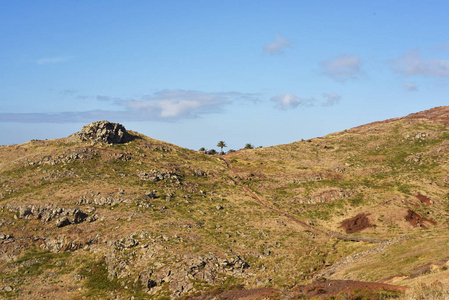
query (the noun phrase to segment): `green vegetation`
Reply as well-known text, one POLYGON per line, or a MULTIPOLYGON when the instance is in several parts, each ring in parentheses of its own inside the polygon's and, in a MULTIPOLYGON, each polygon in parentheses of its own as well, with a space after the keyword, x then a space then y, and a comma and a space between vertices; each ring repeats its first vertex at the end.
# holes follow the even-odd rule
MULTIPOLYGON (((1 246, 0 281, 12 289, 0 291, 1 296, 12 298, 33 294, 35 290, 54 298, 68 293, 75 298, 171 298, 176 293, 182 297, 202 291, 216 295, 234 289, 261 287, 272 287, 288 294, 295 285, 307 285, 321 274, 332 279, 375 281, 397 276, 398 284, 419 287, 417 278, 430 278, 435 282, 447 276, 449 208, 448 153, 449 128, 435 122, 401 119, 368 125, 323 137, 286 145, 254 149, 250 143, 244 147, 252 151, 230 151, 224 156, 205 155, 206 149, 191 151, 143 136, 129 143, 118 145, 85 142, 37 141, 21 145, 0 147, 0 202, 0 240, 1 246), (78 209, 93 219, 57 227, 56 222, 62 216, 74 220, 73 214, 62 213, 62 208, 71 211, 78 209), (366 216, 366 225, 348 234, 342 222, 358 215, 366 216), (416 214, 414 223, 406 219, 409 209, 416 214), (237 257, 249 266, 230 263, 237 257), (154 281, 144 287, 141 282, 149 278, 154 281), (430 202, 417 197, 423 194, 430 202)), ((396 292, 360 291, 348 295, 356 299, 386 299, 398 297, 396 292)), ((440 295, 430 284, 423 291, 440 295)), ((227 144, 221 141, 217 145, 222 151, 227 144)))

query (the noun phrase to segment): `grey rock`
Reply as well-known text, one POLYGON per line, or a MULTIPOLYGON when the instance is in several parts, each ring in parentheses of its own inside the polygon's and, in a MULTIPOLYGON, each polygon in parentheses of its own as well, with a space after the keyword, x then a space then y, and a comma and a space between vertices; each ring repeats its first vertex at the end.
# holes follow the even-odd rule
POLYGON ((19 218, 24 218, 29 215, 33 213, 32 212, 31 207, 27 206, 23 206, 19 208, 19 218))
POLYGON ((91 223, 97 220, 98 220, 98 215, 96 214, 93 215, 87 218, 87 222, 91 223))
POLYGON ((57 218, 56 225, 58 228, 66 226, 71 224, 72 223, 67 217, 63 217, 58 219, 57 218))
POLYGON ((148 279, 147 283, 147 287, 148 289, 152 289, 152 288, 157 286, 157 282, 156 281, 152 279, 148 279))
POLYGON ((67 139, 77 141, 88 141, 101 142, 110 144, 125 143, 133 140, 135 137, 128 133, 123 125, 106 121, 97 121, 83 126, 82 130, 72 135, 67 139))
POLYGON ((85 221, 88 216, 87 214, 77 209, 74 214, 74 223, 77 224, 82 222, 85 221))

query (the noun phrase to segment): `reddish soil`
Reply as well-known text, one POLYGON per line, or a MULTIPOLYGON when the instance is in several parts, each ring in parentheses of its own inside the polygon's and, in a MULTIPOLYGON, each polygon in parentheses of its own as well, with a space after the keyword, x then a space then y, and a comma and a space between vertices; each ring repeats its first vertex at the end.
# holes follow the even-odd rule
POLYGON ((354 233, 362 231, 362 230, 372 226, 368 218, 369 214, 363 213, 362 213, 350 218, 345 220, 341 222, 341 225, 344 229, 346 233, 351 234, 349 233, 354 233))
POLYGON ((439 123, 448 126, 449 124, 449 106, 440 106, 442 107, 437 107, 427 110, 416 113, 410 114, 404 117, 395 118, 382 121, 379 121, 363 125, 356 127, 351 130, 353 132, 359 132, 364 129, 374 125, 381 124, 391 123, 400 120, 426 119, 431 120, 436 123, 439 123))
MULTIPOLYGON (((273 288, 243 289, 236 289, 225 291, 212 291, 199 293, 195 295, 186 297, 183 299, 196 300, 210 300, 214 299, 221 300, 238 300, 277 299, 281 296, 285 296, 289 299, 306 298, 323 298, 327 299, 334 296, 354 295, 363 291, 368 292, 385 291, 402 293, 406 291, 408 287, 387 284, 374 282, 366 282, 347 280, 330 280, 322 279, 305 286, 297 286, 291 289, 278 290, 273 288)), ((341 299, 347 299, 346 297, 341 299)))
POLYGON ((316 282, 311 284, 307 286, 297 287, 294 288, 293 291, 300 294, 297 296, 304 296, 310 298, 327 298, 343 294, 352 294, 359 291, 379 291, 400 292, 404 292, 409 288, 402 286, 392 285, 381 283, 366 282, 347 280, 325 280, 322 282, 316 282))
POLYGON ((428 206, 432 205, 432 204, 431 200, 427 197, 423 195, 420 193, 419 192, 416 196, 420 202, 427 205, 428 206))
POLYGON ((251 290, 243 289, 238 289, 230 290, 222 292, 212 292, 185 298, 185 299, 198 300, 210 300, 214 299, 227 300, 235 300, 239 299, 250 300, 264 299, 275 295, 279 293, 280 291, 276 289, 270 288, 259 288, 257 289, 249 289, 251 290))
POLYGON ((421 217, 420 215, 413 211, 409 209, 408 212, 407 216, 405 218, 406 221, 410 223, 413 227, 418 227, 427 228, 429 224, 431 225, 435 225, 436 223, 437 222, 421 217))
POLYGON ((423 118, 431 120, 435 122, 441 123, 445 125, 449 125, 449 106, 440 106, 442 107, 437 107, 424 111, 416 113, 411 114, 405 117, 407 119, 421 119, 423 118))

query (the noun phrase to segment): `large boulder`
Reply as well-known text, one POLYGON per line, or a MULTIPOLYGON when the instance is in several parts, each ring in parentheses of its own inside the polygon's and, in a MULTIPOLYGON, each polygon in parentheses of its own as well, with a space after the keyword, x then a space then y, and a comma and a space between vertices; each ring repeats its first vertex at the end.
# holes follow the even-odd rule
POLYGON ((134 136, 128 133, 123 125, 106 121, 98 121, 83 126, 82 130, 69 137, 73 140, 101 142, 111 144, 121 143, 125 143, 130 141, 134 139, 134 136))

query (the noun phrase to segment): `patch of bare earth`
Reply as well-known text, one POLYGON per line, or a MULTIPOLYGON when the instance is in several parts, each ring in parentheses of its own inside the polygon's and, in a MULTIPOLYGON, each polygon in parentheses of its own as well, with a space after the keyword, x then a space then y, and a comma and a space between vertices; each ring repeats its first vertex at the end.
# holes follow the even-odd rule
POLYGON ((413 227, 417 227, 428 228, 429 225, 434 225, 437 223, 436 222, 422 217, 418 214, 412 210, 408 209, 407 216, 406 214, 405 220, 410 223, 413 227))
POLYGON ((391 285, 382 283, 370 282, 355 281, 349 280, 324 280, 320 282, 316 282, 306 286, 299 286, 294 288, 293 291, 300 295, 297 296, 304 296, 310 298, 327 298, 343 294, 351 294, 356 291, 378 291, 401 292, 405 292, 408 288, 403 286, 391 285))
POLYGON ((209 293, 205 292, 199 295, 188 297, 185 299, 198 300, 209 300, 213 299, 228 300, 250 300, 263 299, 271 297, 279 293, 279 290, 271 288, 260 288, 256 289, 234 289, 217 293, 218 292, 211 292, 209 293))
POLYGON ((432 205, 432 203, 431 199, 426 196, 421 194, 422 193, 418 193, 416 196, 420 202, 427 205, 428 206, 432 205))
POLYGON ((372 225, 368 217, 370 214, 365 213, 361 213, 353 217, 342 221, 341 225, 345 231, 345 232, 349 234, 359 232, 367 228, 372 227, 372 225))

